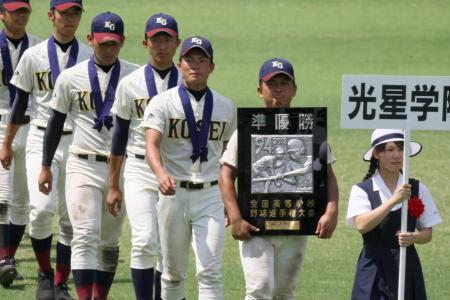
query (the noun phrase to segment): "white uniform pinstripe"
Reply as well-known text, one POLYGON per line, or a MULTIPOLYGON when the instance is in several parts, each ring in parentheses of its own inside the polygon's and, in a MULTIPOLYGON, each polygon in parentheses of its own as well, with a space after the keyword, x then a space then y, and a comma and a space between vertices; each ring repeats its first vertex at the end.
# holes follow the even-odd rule
MULTIPOLYGON (((41 168, 43 138, 45 130, 51 111, 49 104, 53 90, 47 44, 49 40, 46 40, 25 51, 10 82, 19 88, 30 93, 29 104, 31 119, 31 125, 26 150, 26 156, 28 187, 30 195, 30 223, 29 228, 30 236, 36 239, 43 239, 49 237, 52 232, 52 217, 57 206, 59 218, 59 233, 58 242, 68 246, 72 238, 72 228, 67 213, 65 197, 65 186, 67 151, 71 138, 71 134, 63 135, 52 164, 53 182, 53 189, 49 196, 39 192, 38 180, 41 168)), ((64 70, 69 58, 70 48, 64 53, 60 47, 56 45, 58 61, 60 70, 64 70)), ((91 48, 80 42, 77 62, 87 59, 92 52, 91 48)), ((72 131, 71 121, 69 119, 63 128, 67 132, 72 131)))
MULTIPOLYGON (((4 220, 0 220, 0 224, 7 224, 10 220, 13 224, 20 225, 26 225, 28 222, 28 214, 29 196, 27 186, 25 158, 25 149, 29 128, 29 124, 25 124, 20 127, 16 135, 12 145, 14 156, 10 170, 0 169, 0 203, 8 204, 8 214, 4 216, 4 220)), ((5 78, 3 78, 4 68, 2 60, 0 58, 0 73, 2 77, 0 83, 0 139, 3 140, 6 127, 11 109, 10 104, 10 93, 8 88, 5 84, 5 78)), ((22 45, 22 41, 16 48, 8 39, 8 44, 13 70, 15 69, 18 63, 19 55, 22 45)), ((39 43, 41 39, 33 35, 28 34, 29 48, 39 43)))
MULTIPOLYGON (((184 282, 187 275, 189 246, 191 242, 196 256, 196 265, 199 287, 199 299, 223 299, 222 284, 221 263, 223 252, 224 230, 224 210, 218 186, 209 186, 209 183, 218 179, 219 169, 219 161, 223 147, 223 143, 229 139, 236 126, 236 109, 234 104, 223 96, 213 91, 213 109, 208 142, 208 161, 202 163, 200 167, 194 166, 190 158, 192 151, 192 145, 190 140, 185 116, 178 93, 178 88, 174 88, 154 97, 146 109, 142 126, 160 131, 163 137, 160 146, 160 150, 164 165, 167 171, 177 182, 176 196, 160 196, 157 208, 162 252, 163 256, 162 299, 180 299, 184 297, 184 282), (180 187, 180 181, 190 181, 207 184, 202 190, 189 190, 180 187)), ((205 101, 204 97, 198 102, 190 95, 191 104, 196 120, 201 120, 205 101)))
MULTIPOLYGON (((124 199, 126 204, 128 217, 132 230, 131 267, 135 269, 147 269, 153 267, 153 257, 160 255, 160 249, 157 225, 156 206, 158 198, 158 185, 155 177, 145 159, 145 146, 144 133, 140 125, 149 98, 145 78, 145 65, 121 80, 116 92, 116 99, 111 112, 126 120, 131 120, 127 148, 128 157, 125 162, 124 177, 124 199)), ((160 93, 166 90, 169 82, 170 73, 163 79, 153 70, 157 92, 160 93)), ((182 81, 179 72, 178 84, 182 81)))
MULTIPOLYGON (((115 272, 117 256, 111 257, 111 253, 117 253, 125 209, 121 211, 118 217, 113 217, 106 209, 106 198, 108 186, 108 166, 106 162, 96 161, 96 157, 109 155, 111 146, 112 131, 103 126, 100 132, 93 128, 96 115, 94 102, 90 101, 91 89, 88 73, 88 60, 62 72, 58 78, 50 105, 54 109, 71 117, 73 121, 74 130, 73 139, 69 149, 70 153, 67 164, 66 193, 67 205, 73 228, 72 253, 72 269, 94 269, 107 272, 115 272), (80 154, 86 155, 84 160, 80 154)), ((97 71, 102 95, 104 95, 112 73, 112 69, 105 73, 101 68, 97 67, 97 71)), ((135 64, 120 60, 121 67, 120 78, 122 78, 138 68, 135 64)))

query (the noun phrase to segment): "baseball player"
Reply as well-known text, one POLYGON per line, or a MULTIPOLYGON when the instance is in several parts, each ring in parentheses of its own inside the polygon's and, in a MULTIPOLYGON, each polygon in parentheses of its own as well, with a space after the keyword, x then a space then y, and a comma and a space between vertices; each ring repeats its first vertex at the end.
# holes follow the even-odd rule
POLYGON ((94 52, 90 58, 69 69, 63 71, 56 82, 53 96, 49 104, 53 111, 45 133, 41 173, 39 177, 39 190, 47 194, 52 190, 52 160, 60 139, 64 133, 63 125, 68 113, 73 121, 74 135, 69 148, 66 176, 66 200, 71 223, 73 227, 72 254, 72 271, 77 294, 80 299, 93 298, 106 299, 113 281, 118 261, 119 247, 119 239, 124 215, 123 210, 117 213, 115 217, 108 213, 105 200, 108 188, 108 165, 112 136, 112 117, 110 113, 119 80, 138 68, 138 66, 117 58, 124 41, 124 25, 122 20, 116 13, 106 12, 95 16, 91 24, 91 32, 88 36, 88 40, 94 52))
MULTIPOLYGON (((54 299, 56 285, 57 298, 70 298, 67 292, 66 282, 70 273, 70 244, 72 237, 72 229, 65 204, 64 192, 65 184, 65 174, 68 144, 72 138, 72 126, 69 120, 64 126, 63 136, 53 166, 55 192, 49 195, 38 193, 37 179, 39 175, 40 167, 39 161, 42 157, 42 143, 50 112, 49 103, 53 90, 53 85, 61 71, 89 57, 91 51, 88 46, 78 42, 74 36, 80 21, 83 9, 81 0, 51 0, 48 16, 53 25, 53 32, 50 38, 31 48, 25 52, 18 65, 11 81, 18 89, 18 96, 15 101, 6 131, 3 148, 9 150, 12 141, 20 125, 28 105, 29 99, 31 104, 31 124, 27 142, 26 153, 27 178, 30 197, 30 220, 29 231, 33 248, 39 265, 38 276, 37 299, 54 299), (56 275, 54 276, 50 258, 50 253, 52 242, 52 219, 57 203, 59 218, 59 235, 56 250, 56 275)), ((7 151, 3 163, 9 163, 13 151, 7 151)))
POLYGON ((185 40, 182 44, 178 66, 184 79, 182 84, 154 97, 145 110, 143 125, 146 139, 146 158, 157 178, 160 194, 157 208, 161 246, 163 256, 162 299, 182 299, 184 295, 184 284, 188 269, 189 244, 192 244, 196 258, 196 266, 199 289, 198 299, 223 299, 221 265, 224 237, 224 211, 218 187, 219 161, 223 146, 236 128, 236 107, 231 101, 209 88, 207 84, 208 78, 214 69, 213 50, 210 42, 203 37, 195 36, 185 40))
MULTIPOLYGON (((119 186, 119 176, 127 147, 127 157, 124 172, 124 197, 126 204, 128 216, 132 230, 131 271, 135 292, 137 299, 152 299, 153 281, 155 281, 155 298, 160 300, 160 286, 161 268, 154 275, 153 258, 160 254, 156 214, 156 205, 158 198, 158 184, 145 159, 145 150, 144 133, 140 127, 145 108, 151 99, 159 93, 176 86, 181 82, 181 76, 173 62, 173 57, 179 43, 177 22, 172 16, 160 13, 150 17, 146 24, 143 44, 148 49, 149 57, 149 63, 122 79, 117 89, 115 102, 111 111, 115 114, 116 120, 113 135, 109 179, 110 183, 108 192, 107 201, 110 212, 116 215, 122 203, 122 193, 119 186)), ((158 269, 162 262, 158 260, 158 269)))
MULTIPOLYGON (((246 284, 246 299, 294 299, 297 278, 305 253, 307 236, 258 236, 252 237, 252 233, 260 230, 242 219, 238 206, 235 185, 235 180, 237 176, 237 132, 235 132, 229 142, 221 160, 222 165, 220 174, 219 183, 223 199, 229 220, 233 237, 239 241, 240 253, 246 284)), ((289 107, 297 89, 293 67, 287 60, 275 58, 265 62, 260 69, 258 93, 263 100, 265 107, 273 108, 280 107, 289 107)), ((335 228, 337 222, 338 196, 337 183, 330 164, 336 160, 328 151, 328 203, 325 214, 320 218, 316 232, 319 238, 330 238, 335 228)))
MULTIPOLYGON (((28 211, 29 199, 26 179, 25 152, 26 139, 29 128, 29 116, 21 123, 27 123, 22 126, 12 144, 13 157, 10 164, 4 164, 0 171, 0 284, 5 287, 10 285, 17 275, 14 257, 23 235, 28 219, 28 211)), ((26 49, 40 42, 39 38, 25 32, 31 10, 29 0, 0 0, 0 17, 3 23, 3 29, 0 33, 0 68, 1 72, 0 93, 0 139, 3 140, 9 113, 16 94, 16 88, 9 83, 19 60, 26 49)), ((0 150, 0 159, 3 163, 5 153, 0 150)))

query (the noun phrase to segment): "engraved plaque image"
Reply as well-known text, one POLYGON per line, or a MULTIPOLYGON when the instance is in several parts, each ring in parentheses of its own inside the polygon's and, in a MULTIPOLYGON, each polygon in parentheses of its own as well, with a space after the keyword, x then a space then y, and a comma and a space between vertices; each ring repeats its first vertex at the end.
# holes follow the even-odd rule
POLYGON ((258 228, 259 232, 253 232, 252 235, 314 235, 320 218, 325 211, 328 199, 327 160, 328 151, 327 136, 327 109, 320 107, 290 108, 238 108, 238 135, 237 148, 238 152, 237 187, 238 204, 243 219, 258 228))
POLYGON ((251 189, 251 193, 313 193, 312 146, 312 135, 267 135, 251 134, 251 141, 252 180, 251 189))

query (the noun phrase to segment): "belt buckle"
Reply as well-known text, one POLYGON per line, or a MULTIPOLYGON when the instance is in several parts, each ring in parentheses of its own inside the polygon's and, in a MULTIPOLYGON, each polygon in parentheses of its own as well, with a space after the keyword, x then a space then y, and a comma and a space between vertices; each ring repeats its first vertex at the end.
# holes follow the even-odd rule
POLYGON ((184 188, 188 191, 191 191, 195 189, 190 188, 192 187, 190 186, 195 184, 191 181, 187 181, 186 183, 186 187, 184 188))

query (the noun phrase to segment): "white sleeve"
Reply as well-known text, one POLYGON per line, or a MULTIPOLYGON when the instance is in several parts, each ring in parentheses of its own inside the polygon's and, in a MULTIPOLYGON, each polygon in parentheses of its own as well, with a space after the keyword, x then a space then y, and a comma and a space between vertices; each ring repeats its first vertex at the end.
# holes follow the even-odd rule
POLYGON ((64 70, 58 77, 55 83, 55 85, 50 103, 50 107, 55 110, 64 114, 68 114, 71 109, 72 101, 70 93, 70 79, 64 70))
POLYGON ((29 93, 33 90, 34 84, 34 77, 33 58, 31 54, 26 50, 20 60, 17 66, 11 79, 10 83, 22 90, 29 93))
POLYGON ((423 200, 424 206, 424 212, 418 220, 416 226, 419 231, 425 228, 429 228, 441 223, 442 223, 442 220, 438 210, 432 198, 431 194, 426 186, 419 182, 419 198, 423 200))
POLYGON ((366 213, 372 210, 372 208, 366 192, 357 185, 353 185, 350 195, 349 200, 346 221, 348 226, 354 227, 354 218, 359 215, 366 213))
POLYGON ((225 130, 223 140, 225 141, 229 141, 232 135, 236 130, 237 126, 237 110, 235 104, 230 101, 232 105, 231 106, 232 111, 231 111, 230 115, 231 117, 230 122, 225 130))
POLYGON ((116 115, 122 119, 129 120, 131 120, 131 116, 132 112, 130 107, 131 101, 129 101, 129 98, 127 92, 127 84, 126 80, 121 80, 117 88, 115 96, 115 100, 113 105, 111 109, 111 112, 116 115))
POLYGON ((163 134, 164 132, 166 120, 166 113, 165 113, 167 102, 170 100, 166 97, 162 97, 166 93, 163 93, 156 96, 150 101, 145 110, 144 115, 143 121, 141 123, 141 128, 145 129, 149 128, 157 130, 163 134))
POLYGON ((237 168, 237 130, 235 130, 228 142, 227 145, 226 149, 224 152, 220 161, 221 165, 225 163, 235 168, 237 168))

